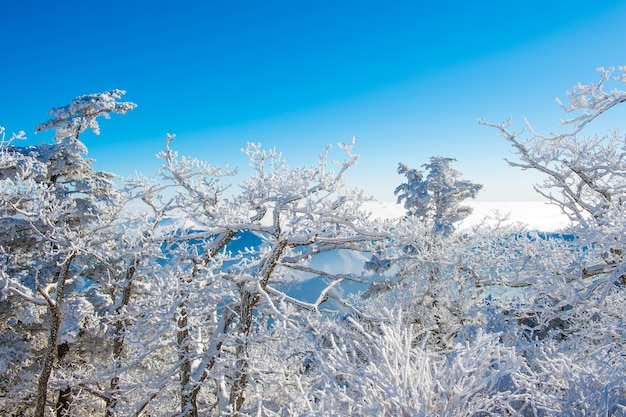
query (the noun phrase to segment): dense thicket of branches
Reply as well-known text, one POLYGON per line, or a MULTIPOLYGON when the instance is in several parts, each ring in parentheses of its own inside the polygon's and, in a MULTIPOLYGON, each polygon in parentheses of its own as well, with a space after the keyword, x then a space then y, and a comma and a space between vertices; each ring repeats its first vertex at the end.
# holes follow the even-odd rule
POLYGON ((99 133, 98 118, 132 110, 135 104, 119 101, 125 92, 119 90, 78 97, 67 106, 51 110, 52 118, 36 129, 54 131, 53 143, 20 147, 24 132, 3 137, 0 152, 0 406, 1 415, 112 416, 329 416, 465 416, 626 415, 625 298, 626 142, 621 131, 587 135, 591 121, 626 100, 626 92, 609 86, 626 83, 624 68, 601 71, 601 83, 575 86, 564 109, 574 115, 557 134, 540 135, 527 123, 526 133, 514 130, 510 121, 492 125, 519 156, 510 165, 543 173, 546 179, 536 190, 569 216, 572 225, 558 234, 544 234, 488 221, 458 231, 458 225, 471 211, 461 203, 476 196, 482 186, 461 178, 450 158, 432 157, 422 171, 400 164, 397 172, 407 179, 395 189, 407 212, 399 219, 376 220, 364 210, 364 193, 346 186, 343 174, 357 162, 352 142, 323 150, 314 166, 290 167, 278 152, 250 143, 245 150, 253 173, 237 187, 230 182, 233 171, 176 153, 171 135, 161 153, 162 167, 157 175, 124 180, 94 169, 79 136, 89 128, 99 133))

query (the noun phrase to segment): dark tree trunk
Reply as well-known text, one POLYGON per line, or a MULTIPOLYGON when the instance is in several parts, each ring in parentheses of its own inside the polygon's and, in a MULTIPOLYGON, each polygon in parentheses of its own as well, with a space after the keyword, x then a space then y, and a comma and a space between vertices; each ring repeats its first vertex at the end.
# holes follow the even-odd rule
MULTIPOLYGON (((235 415, 240 411, 245 400, 244 393, 248 383, 249 370, 248 359, 248 338, 253 324, 255 306, 259 301, 259 294, 250 292, 242 287, 240 289, 240 319, 238 327, 238 331, 241 339, 236 349, 237 358, 235 368, 236 370, 229 400, 235 415)), ((269 281, 281 255, 287 244, 287 239, 277 242, 260 269, 258 275, 259 281, 261 288, 265 288, 269 281)))
POLYGON ((118 370, 125 344, 125 334, 126 328, 129 324, 129 320, 120 318, 122 310, 128 306, 130 302, 133 290, 133 280, 135 276, 136 269, 139 261, 135 260, 128 269, 125 276, 125 280, 122 289, 122 296, 121 301, 115 312, 118 318, 115 323, 114 328, 113 353, 113 358, 115 362, 116 372, 115 376, 111 379, 109 385, 110 387, 108 399, 106 401, 106 410, 105 417, 113 417, 118 403, 118 398, 120 389, 119 384, 120 380, 118 370))
POLYGON ((46 292, 40 286, 38 289, 48 303, 48 310, 52 317, 52 321, 49 333, 47 350, 44 359, 40 376, 38 381, 36 405, 35 410, 34 417, 44 417, 48 391, 48 384, 57 352, 58 333, 60 328, 61 320, 61 316, 60 305, 63 300, 65 284, 68 278, 71 264, 75 256, 75 253, 66 260, 63 268, 60 272, 57 282, 56 295, 55 300, 52 300, 46 292))
POLYGON ((191 362, 189 357, 190 351, 189 343, 190 339, 186 306, 182 303, 180 310, 178 322, 177 342, 179 347, 180 373, 181 401, 181 417, 198 417, 196 400, 196 396, 190 388, 189 384, 191 375, 191 362))
MULTIPOLYGON (((72 386, 66 386, 59 391, 59 393, 55 409, 56 409, 56 417, 64 417, 68 415, 72 400, 72 386)), ((60 362, 65 357, 70 350, 70 344, 66 342, 57 346, 57 357, 60 362)))

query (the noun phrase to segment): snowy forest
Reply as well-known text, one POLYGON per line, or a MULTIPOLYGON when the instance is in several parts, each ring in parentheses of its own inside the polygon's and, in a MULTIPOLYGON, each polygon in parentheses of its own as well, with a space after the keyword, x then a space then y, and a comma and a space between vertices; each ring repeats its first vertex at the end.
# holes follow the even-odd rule
POLYGON ((463 229, 457 225, 472 212, 463 202, 478 195, 482 187, 453 168, 454 159, 434 155, 419 167, 398 163, 398 184, 390 185, 406 212, 401 218, 377 218, 366 210, 367 192, 349 187, 343 177, 357 161, 354 141, 323 149, 310 166, 290 167, 278 151, 251 142, 244 150, 252 172, 242 183, 232 183, 233 170, 177 153, 175 137, 169 135, 160 154, 161 168, 155 175, 126 178, 95 170, 80 135, 89 129, 99 133, 101 120, 131 111, 136 105, 122 100, 123 90, 80 96, 66 106, 53 109, 37 130, 55 134, 50 143, 20 145, 26 134, 1 131, 0 168, 0 414, 7 416, 453 416, 626 416, 626 260, 626 140, 618 128, 602 134, 594 132, 594 121, 626 100, 626 67, 599 70, 599 82, 575 85, 561 105, 567 116, 557 133, 538 134, 527 120, 518 131, 511 122, 480 121, 487 135, 499 135, 512 149, 511 167, 541 173, 545 181, 535 186, 538 193, 568 216, 571 225, 553 234, 492 218, 463 229))

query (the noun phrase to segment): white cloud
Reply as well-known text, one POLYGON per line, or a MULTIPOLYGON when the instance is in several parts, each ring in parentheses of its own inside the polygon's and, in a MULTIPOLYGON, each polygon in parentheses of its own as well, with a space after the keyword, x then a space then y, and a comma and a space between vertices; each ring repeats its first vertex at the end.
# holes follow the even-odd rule
MULTIPOLYGON (((508 215, 507 224, 518 222, 525 224, 529 230, 536 230, 548 232, 559 230, 567 226, 569 222, 568 218, 563 214, 557 206, 540 201, 470 201, 465 204, 473 208, 473 212, 471 216, 462 223, 461 227, 467 227, 480 222, 487 217, 494 217, 496 212, 503 216, 508 215)), ((400 217, 405 213, 405 209, 401 205, 389 202, 381 202, 373 201, 365 204, 366 210, 370 211, 376 217, 400 217)))
POLYGON ((525 224, 529 230, 536 230, 548 232, 558 230, 565 227, 569 224, 569 220, 566 215, 562 213, 559 207, 542 201, 494 201, 492 202, 483 201, 469 202, 467 205, 473 208, 475 212, 463 223, 468 225, 477 223, 482 219, 488 216, 493 216, 495 210, 502 215, 509 215, 509 222, 519 222, 525 224))

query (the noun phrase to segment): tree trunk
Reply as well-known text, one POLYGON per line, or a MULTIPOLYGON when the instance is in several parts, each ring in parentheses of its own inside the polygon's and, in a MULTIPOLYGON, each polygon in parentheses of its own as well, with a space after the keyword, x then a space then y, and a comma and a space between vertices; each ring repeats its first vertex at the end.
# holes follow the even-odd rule
POLYGON ((64 267, 60 272, 58 277, 55 300, 52 300, 46 292, 40 286, 38 289, 48 303, 48 310, 52 317, 51 327, 49 333, 47 350, 45 355, 41 373, 38 381, 36 405, 34 415, 34 417, 44 417, 45 408, 48 391, 48 383, 52 370, 57 351, 58 334, 61 322, 61 316, 60 305, 63 300, 65 284, 69 275, 70 270, 70 266, 76 254, 72 254, 65 262, 64 267))
POLYGON ((196 396, 190 388, 189 384, 191 377, 191 362, 189 357, 190 351, 190 337, 188 325, 187 311, 184 302, 180 308, 180 316, 177 323, 178 327, 177 336, 177 340, 180 364, 180 402, 181 410, 180 417, 198 417, 197 411, 196 396))
MULTIPOLYGON (((177 322, 177 338, 180 366, 180 384, 181 408, 180 417, 198 417, 197 396, 199 392, 199 386, 190 385, 192 369, 189 355, 191 351, 189 344, 191 340, 189 329, 187 308, 185 302, 187 296, 185 295, 179 309, 180 315, 177 322)), ((205 267, 210 261, 235 235, 237 231, 231 230, 222 235, 217 241, 216 245, 210 250, 206 252, 203 263, 205 267)), ((200 272, 202 268, 195 268, 190 277, 181 281, 183 285, 183 291, 187 291, 190 285, 200 272)))
POLYGON ((122 298, 115 312, 118 318, 115 323, 114 328, 113 351, 113 358, 115 362, 115 375, 110 381, 109 397, 106 401, 106 410, 105 417, 113 417, 118 403, 119 387, 119 379, 118 370, 121 366, 120 362, 125 343, 125 334, 126 328, 129 324, 129 320, 119 318, 122 311, 130 302, 132 294, 133 280, 139 260, 135 260, 128 269, 126 273, 124 284, 122 288, 122 298))
POLYGON ((240 340, 236 348, 236 358, 234 379, 230 395, 230 405, 236 416, 243 405, 245 399, 244 393, 248 380, 248 343, 247 336, 249 335, 252 324, 254 307, 258 301, 258 295, 249 292, 242 288, 240 290, 241 294, 240 319, 238 329, 240 340))
MULTIPOLYGON (((59 391, 59 393, 55 409, 56 411, 56 417, 64 417, 69 415, 69 410, 71 405, 72 399, 72 386, 66 386, 59 391)), ((61 344, 57 348, 57 358, 60 362, 70 350, 70 344, 66 342, 61 344)))
MULTIPOLYGON (((240 319, 238 327, 239 336, 241 339, 236 348, 236 361, 235 368, 236 370, 230 396, 230 403, 235 415, 240 411, 245 399, 244 392, 248 383, 248 338, 251 329, 254 316, 254 309, 259 300, 259 294, 251 292, 245 289, 243 284, 240 288, 240 319)), ((262 288, 266 287, 281 255, 287 244, 287 239, 277 242, 260 269, 258 278, 262 288)))

